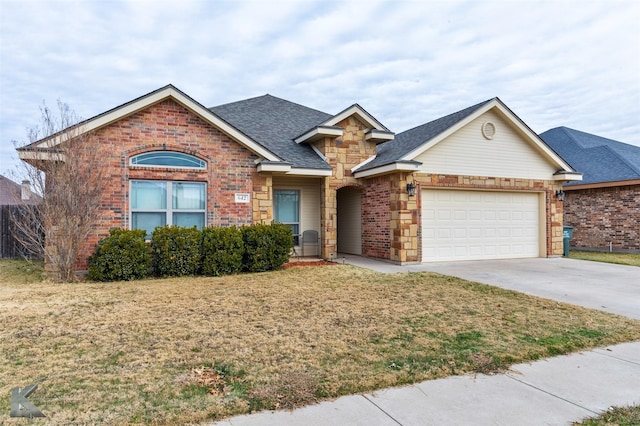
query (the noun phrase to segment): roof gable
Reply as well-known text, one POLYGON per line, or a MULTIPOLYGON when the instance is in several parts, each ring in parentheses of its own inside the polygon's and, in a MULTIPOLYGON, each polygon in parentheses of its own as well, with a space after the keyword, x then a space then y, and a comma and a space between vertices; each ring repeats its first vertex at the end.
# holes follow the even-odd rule
POLYGON ((553 149, 577 170, 584 174, 584 179, 578 184, 585 184, 634 180, 640 179, 640 147, 638 147, 565 127, 558 127, 541 133, 540 137, 553 149))
POLYGON ((81 134, 90 132, 106 126, 167 99, 171 99, 183 106, 210 124, 218 128, 237 142, 257 155, 271 161, 277 161, 282 160, 273 153, 203 106, 173 86, 168 85, 164 87, 117 107, 55 134, 18 149, 21 159, 39 159, 43 157, 39 150, 48 150, 55 147, 64 141, 81 134))
POLYGON ((415 162, 420 155, 428 151, 471 122, 489 111, 494 111, 502 117, 523 139, 537 150, 539 154, 558 169, 573 172, 570 166, 550 148, 518 117, 498 98, 496 97, 440 118, 396 135, 395 139, 380 146, 376 158, 359 168, 357 172, 360 176, 371 175, 375 174, 375 169, 386 170, 390 164, 405 162, 415 162))
POLYGON ((390 131, 386 127, 360 106, 356 103, 330 118, 322 124, 328 126, 332 126, 336 125, 344 119, 354 115, 363 123, 370 128, 383 131, 390 131))
POLYGON ((453 127, 489 101, 481 103, 467 108, 397 134, 394 140, 381 145, 378 148, 376 159, 368 163, 362 170, 370 169, 391 163, 405 158, 410 153, 415 151, 447 130, 453 127))
POLYGON ((494 109, 490 109, 477 117, 459 129, 445 137, 442 141, 419 154, 415 159, 421 163, 420 172, 443 175, 488 176, 506 178, 534 179, 549 180, 553 178, 554 173, 558 171, 558 166, 540 153, 534 144, 530 143, 521 136, 505 118, 494 109), (492 128, 490 134, 485 126, 492 128))

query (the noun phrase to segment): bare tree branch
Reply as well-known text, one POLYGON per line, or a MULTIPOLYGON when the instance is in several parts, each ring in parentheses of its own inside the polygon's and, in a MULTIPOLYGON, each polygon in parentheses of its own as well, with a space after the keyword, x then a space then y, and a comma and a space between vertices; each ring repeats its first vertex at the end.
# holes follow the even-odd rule
POLYGON ((20 242, 29 253, 44 256, 46 269, 54 280, 66 282, 74 279, 74 267, 85 240, 94 226, 102 195, 101 184, 102 171, 100 167, 91 167, 95 162, 87 142, 93 135, 84 132, 77 117, 66 104, 58 101, 58 111, 54 114, 45 104, 41 108, 41 124, 29 130, 30 145, 20 148, 21 158, 28 160, 22 162, 22 175, 31 181, 35 192, 43 196, 43 201, 32 209, 22 209, 23 213, 16 220, 16 225, 19 229, 20 242))

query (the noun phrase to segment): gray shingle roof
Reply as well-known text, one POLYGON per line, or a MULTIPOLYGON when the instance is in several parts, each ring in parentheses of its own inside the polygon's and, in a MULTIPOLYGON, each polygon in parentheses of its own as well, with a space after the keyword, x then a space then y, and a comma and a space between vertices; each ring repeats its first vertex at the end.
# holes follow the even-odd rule
POLYGON ((640 179, 640 147, 638 147, 565 127, 558 127, 541 133, 540 137, 555 151, 577 171, 583 173, 583 180, 578 182, 571 182, 566 185, 571 185, 640 179))
POLYGON ((390 164, 398 161, 407 154, 425 143, 429 141, 472 114, 483 106, 495 99, 494 98, 472 106, 403 132, 396 135, 394 140, 382 144, 377 147, 377 157, 359 170, 362 171, 390 164))
POLYGON ((266 94, 262 96, 209 108, 209 110, 275 154, 284 161, 291 163, 294 168, 332 169, 311 147, 305 144, 297 144, 293 139, 306 131, 327 121, 332 115, 266 94))
POLYGON ((31 198, 25 201, 21 199, 22 190, 21 185, 9 179, 4 176, 0 175, 0 205, 31 205, 41 203, 41 197, 32 193, 31 198))

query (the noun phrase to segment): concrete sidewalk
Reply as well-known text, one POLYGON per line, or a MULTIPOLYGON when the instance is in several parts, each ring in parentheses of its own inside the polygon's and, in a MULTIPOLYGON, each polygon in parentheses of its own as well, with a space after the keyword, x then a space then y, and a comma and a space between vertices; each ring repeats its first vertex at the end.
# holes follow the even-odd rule
MULTIPOLYGON (((613 406, 640 405, 640 341, 512 366, 506 374, 457 376, 424 382, 410 386, 382 390, 368 394, 352 395, 291 411, 265 412, 235 417, 215 424, 234 426, 291 425, 525 425, 567 425, 598 414, 613 406)), ((498 286, 552 299, 607 311, 640 319, 640 268, 577 261, 570 259, 535 259, 407 265, 403 266, 349 255, 339 257, 338 261, 386 273, 432 271, 498 286)))
POLYGON ((269 411, 235 417, 215 424, 233 426, 297 425, 364 425, 368 426, 385 425, 533 425, 563 425, 599 414, 612 406, 640 405, 640 341, 513 366, 506 374, 457 376, 424 382, 406 387, 387 389, 368 394, 352 395, 291 411, 269 411))

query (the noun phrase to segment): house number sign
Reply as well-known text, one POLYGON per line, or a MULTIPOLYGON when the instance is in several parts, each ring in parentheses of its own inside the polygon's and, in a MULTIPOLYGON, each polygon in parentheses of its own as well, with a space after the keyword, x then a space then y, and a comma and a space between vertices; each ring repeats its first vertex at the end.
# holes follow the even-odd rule
POLYGON ((249 203, 250 201, 250 194, 246 193, 236 193, 235 196, 235 203, 249 203))

